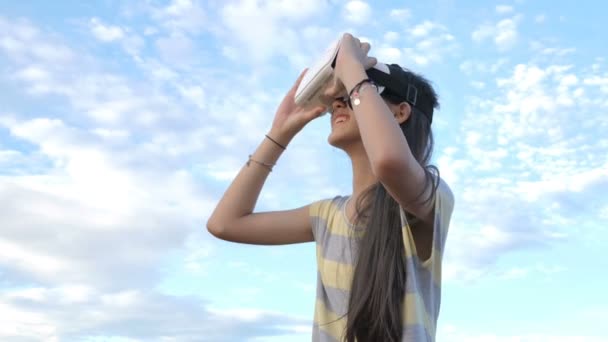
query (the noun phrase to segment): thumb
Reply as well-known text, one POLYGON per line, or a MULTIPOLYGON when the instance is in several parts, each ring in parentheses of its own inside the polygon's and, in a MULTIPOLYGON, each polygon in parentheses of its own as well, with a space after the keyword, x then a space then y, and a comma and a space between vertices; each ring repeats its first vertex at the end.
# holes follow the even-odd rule
POLYGON ((307 120, 307 121, 311 121, 323 115, 327 110, 325 106, 317 106, 307 112, 305 116, 307 120))
POLYGON ((373 57, 367 57, 365 61, 364 66, 366 70, 371 68, 374 66, 378 63, 377 58, 373 57))

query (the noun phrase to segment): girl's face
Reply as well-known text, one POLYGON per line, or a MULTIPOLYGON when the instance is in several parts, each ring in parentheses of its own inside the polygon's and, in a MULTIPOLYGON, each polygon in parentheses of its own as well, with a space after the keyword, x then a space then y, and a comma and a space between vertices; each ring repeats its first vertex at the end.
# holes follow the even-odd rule
POLYGON ((328 138, 329 144, 337 148, 345 149, 348 146, 356 142, 360 141, 360 135, 358 126, 355 120, 355 117, 353 112, 342 99, 337 99, 332 102, 330 114, 331 133, 328 138))
MULTIPOLYGON (((355 119, 356 118, 353 112, 343 98, 337 98, 332 102, 330 114, 331 132, 328 138, 329 144, 337 148, 345 149, 347 146, 361 141, 359 128, 355 119)), ((385 99, 384 101, 389 109, 393 114, 398 123, 400 124, 409 118, 410 110, 409 104, 405 103, 406 102, 396 105, 391 103, 385 99)))

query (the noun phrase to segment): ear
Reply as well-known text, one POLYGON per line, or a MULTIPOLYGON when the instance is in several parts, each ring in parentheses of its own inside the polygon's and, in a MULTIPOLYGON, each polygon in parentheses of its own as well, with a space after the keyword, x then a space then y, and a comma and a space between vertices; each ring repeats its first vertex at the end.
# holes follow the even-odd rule
POLYGON ((411 108, 410 104, 406 102, 402 102, 394 107, 394 115, 399 124, 406 122, 409 118, 411 114, 411 108))

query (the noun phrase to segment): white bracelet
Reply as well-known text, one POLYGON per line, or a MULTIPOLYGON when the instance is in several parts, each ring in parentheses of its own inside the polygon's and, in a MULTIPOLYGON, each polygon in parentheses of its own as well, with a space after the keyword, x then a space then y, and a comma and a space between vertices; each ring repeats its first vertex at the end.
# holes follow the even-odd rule
POLYGON ((376 92, 378 92, 378 88, 376 84, 372 82, 365 82, 352 94, 350 100, 353 106, 357 106, 361 103, 360 96, 363 90, 367 87, 372 87, 374 88, 376 92))

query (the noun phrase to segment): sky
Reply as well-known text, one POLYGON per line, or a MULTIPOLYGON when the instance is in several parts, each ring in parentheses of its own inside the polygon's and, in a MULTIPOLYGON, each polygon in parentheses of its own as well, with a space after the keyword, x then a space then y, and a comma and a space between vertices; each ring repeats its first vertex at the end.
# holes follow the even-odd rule
MULTIPOLYGON (((0 7, 0 341, 310 341, 316 280, 314 244, 255 246, 220 241, 206 231, 206 221, 227 186, 268 132, 277 106, 300 72, 345 31, 371 43, 371 55, 386 63, 397 63, 431 79, 442 105, 434 116, 435 149, 432 160, 456 197, 443 263, 442 303, 437 335, 438 341, 519 342, 608 342, 608 304, 605 248, 608 242, 608 63, 608 44, 602 43, 608 5, 595 1, 362 1, 322 0, 113 1, 64 1, 2 1, 0 7)), ((350 163, 345 154, 326 143, 331 125, 326 115, 311 122, 297 135, 270 175, 257 203, 256 211, 292 209, 320 199, 351 194, 350 163)))

